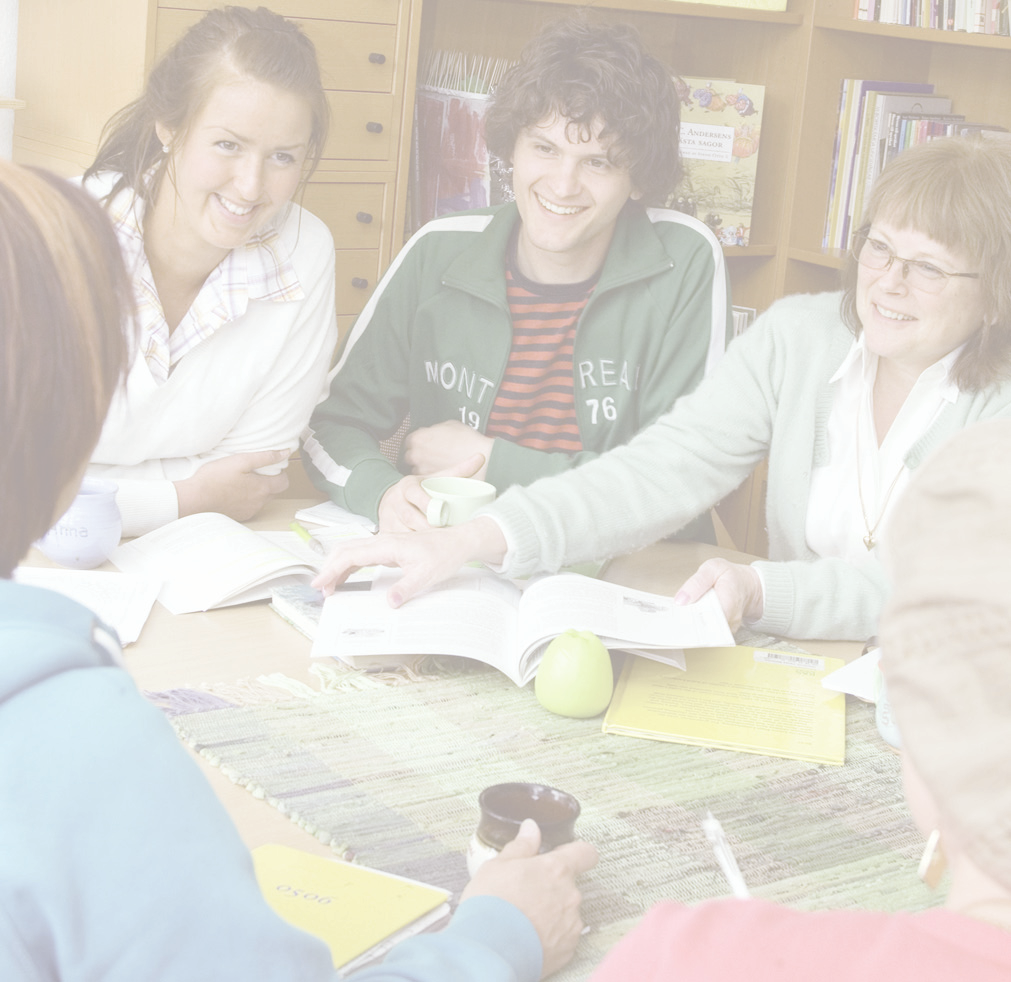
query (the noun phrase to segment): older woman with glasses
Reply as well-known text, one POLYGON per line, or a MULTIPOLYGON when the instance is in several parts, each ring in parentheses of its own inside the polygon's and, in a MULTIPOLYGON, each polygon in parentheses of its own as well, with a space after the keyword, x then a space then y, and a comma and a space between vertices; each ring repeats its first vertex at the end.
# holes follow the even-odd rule
POLYGON ((1011 144, 951 138, 911 149, 887 166, 876 185, 844 275, 843 293, 793 296, 775 303, 729 350, 716 371, 663 417, 627 444, 582 467, 507 493, 472 522, 453 528, 353 544, 334 553, 317 582, 327 589, 359 565, 381 562, 406 568, 390 599, 397 604, 443 578, 465 561, 480 559, 513 576, 635 550, 674 531, 732 491, 763 458, 768 458, 767 517, 770 559, 745 565, 710 559, 683 585, 678 597, 687 604, 714 587, 730 622, 789 637, 866 638, 875 632, 885 585, 876 554, 879 538, 910 475, 943 439, 981 419, 1011 415, 1011 387, 1003 384, 1011 369, 1011 144))

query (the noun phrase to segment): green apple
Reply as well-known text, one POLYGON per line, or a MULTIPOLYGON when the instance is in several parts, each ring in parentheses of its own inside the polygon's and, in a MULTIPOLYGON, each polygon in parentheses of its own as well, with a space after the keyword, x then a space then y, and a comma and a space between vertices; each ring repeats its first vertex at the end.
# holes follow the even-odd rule
POLYGON ((548 645, 538 669, 535 681, 535 693, 540 703, 551 712, 569 717, 584 718, 595 716, 608 707, 613 692, 613 673, 609 652, 597 636, 591 632, 570 629, 557 637, 548 645))

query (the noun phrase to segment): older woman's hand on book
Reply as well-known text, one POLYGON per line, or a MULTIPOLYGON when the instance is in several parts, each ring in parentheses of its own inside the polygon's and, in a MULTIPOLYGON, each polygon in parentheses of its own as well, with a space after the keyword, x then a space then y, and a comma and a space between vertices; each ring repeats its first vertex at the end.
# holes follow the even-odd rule
POLYGON ((498 525, 490 518, 476 518, 461 525, 408 533, 382 533, 370 539, 358 539, 336 546, 311 584, 328 595, 358 568, 377 565, 399 567, 405 572, 389 591, 388 596, 391 606, 398 607, 411 598, 447 579, 468 562, 479 561, 492 565, 499 565, 506 553, 506 540, 498 525))
POLYGON ((523 822, 515 839, 504 847, 499 856, 483 864, 463 892, 461 900, 478 895, 494 895, 512 903, 531 921, 541 941, 543 952, 542 977, 557 971, 571 959, 583 929, 580 913, 581 895, 575 883, 576 876, 596 865, 598 858, 597 850, 592 844, 576 840, 539 855, 540 829, 531 818, 523 822))
POLYGON ((699 568, 682 586, 675 597, 675 603, 688 605, 697 601, 711 589, 715 590, 731 630, 737 631, 743 621, 755 621, 761 618, 764 608, 764 600, 762 583, 757 571, 749 565, 733 563, 721 558, 713 558, 703 563, 699 568))

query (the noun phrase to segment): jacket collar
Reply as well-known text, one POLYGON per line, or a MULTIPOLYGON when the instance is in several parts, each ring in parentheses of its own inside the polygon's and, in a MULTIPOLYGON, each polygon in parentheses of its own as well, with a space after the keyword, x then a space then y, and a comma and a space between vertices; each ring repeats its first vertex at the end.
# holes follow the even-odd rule
POLYGON ((0 702, 60 672, 85 667, 104 667, 120 665, 120 648, 115 632, 99 620, 94 613, 72 599, 48 590, 0 578, 0 649, 5 655, 0 661, 0 702))
MULTIPOLYGON (((614 234, 594 296, 598 296, 612 288, 651 277, 672 268, 674 263, 656 233, 649 217, 639 205, 629 202, 618 216, 614 234)), ((481 247, 467 250, 450 264, 443 278, 444 285, 463 291, 507 309, 504 272, 509 239, 520 217, 514 201, 496 208, 482 234, 481 247)))

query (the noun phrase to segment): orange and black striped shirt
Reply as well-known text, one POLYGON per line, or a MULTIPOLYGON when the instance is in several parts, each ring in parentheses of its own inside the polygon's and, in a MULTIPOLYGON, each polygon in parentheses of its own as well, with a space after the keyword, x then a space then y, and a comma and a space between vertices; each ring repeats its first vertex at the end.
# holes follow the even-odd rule
POLYGON ((526 279, 511 263, 507 263, 506 283, 513 328, 512 345, 505 373, 489 417, 486 434, 539 450, 574 453, 583 449, 575 412, 574 396, 573 347, 578 320, 596 284, 598 276, 579 284, 540 284, 526 279))

